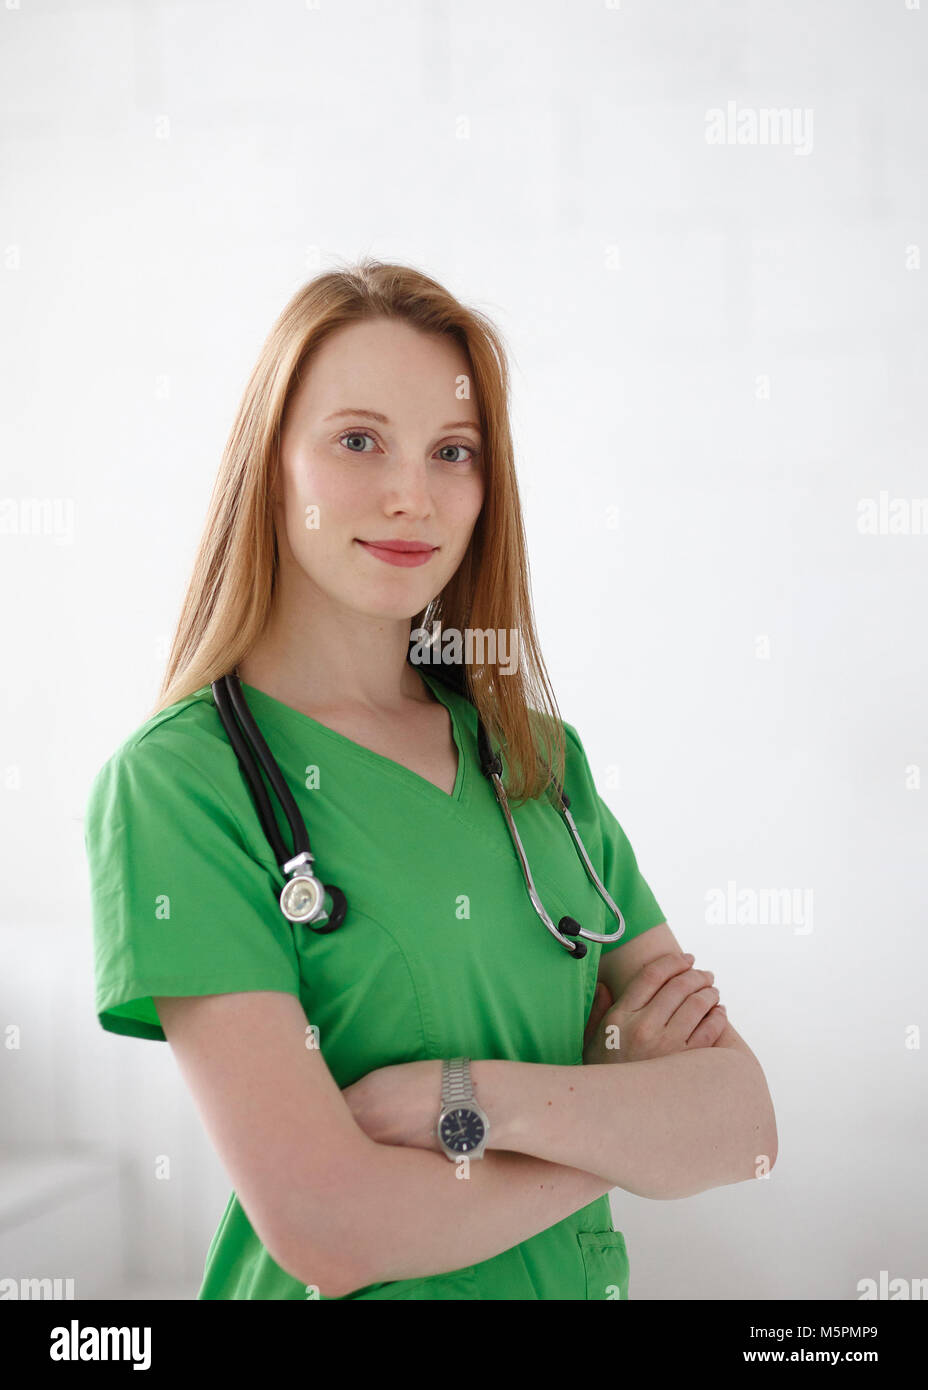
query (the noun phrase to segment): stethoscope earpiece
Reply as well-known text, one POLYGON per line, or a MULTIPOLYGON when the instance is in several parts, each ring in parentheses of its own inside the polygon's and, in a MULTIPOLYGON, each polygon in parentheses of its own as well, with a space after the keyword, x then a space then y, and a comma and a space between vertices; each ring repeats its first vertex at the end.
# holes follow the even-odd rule
MULTIPOLYGON (((568 937, 579 936, 583 930, 579 923, 571 917, 563 916, 558 923, 558 929, 563 935, 568 937)), ((583 959, 587 953, 588 948, 581 940, 573 943, 574 948, 572 952, 575 959, 583 959)))
POLYGON ((543 923, 574 959, 581 960, 587 953, 587 947, 582 942, 569 940, 570 936, 579 936, 605 944, 610 944, 619 940, 625 931, 624 918, 599 878, 589 858, 569 810, 569 798, 556 780, 552 778, 556 794, 556 808, 567 826, 576 850, 584 865, 587 875, 603 902, 609 907, 619 924, 619 930, 611 934, 589 932, 574 919, 565 915, 556 927, 546 911, 534 884, 526 855, 510 809, 501 776, 502 764, 499 752, 493 754, 484 726, 478 715, 477 739, 481 770, 490 782, 503 813, 525 878, 528 894, 538 916, 543 923))

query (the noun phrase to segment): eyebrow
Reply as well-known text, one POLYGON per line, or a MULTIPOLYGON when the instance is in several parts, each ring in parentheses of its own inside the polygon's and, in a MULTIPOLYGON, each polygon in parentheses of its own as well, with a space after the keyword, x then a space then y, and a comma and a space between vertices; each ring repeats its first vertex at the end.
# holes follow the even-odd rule
MULTIPOLYGON (((343 417, 355 417, 364 416, 384 424, 390 424, 389 418, 381 413, 365 408, 344 408, 324 417, 324 422, 343 417)), ((461 428, 468 428, 474 430, 479 436, 481 433, 480 428, 475 422, 467 420, 446 423, 441 429, 447 430, 461 428)))

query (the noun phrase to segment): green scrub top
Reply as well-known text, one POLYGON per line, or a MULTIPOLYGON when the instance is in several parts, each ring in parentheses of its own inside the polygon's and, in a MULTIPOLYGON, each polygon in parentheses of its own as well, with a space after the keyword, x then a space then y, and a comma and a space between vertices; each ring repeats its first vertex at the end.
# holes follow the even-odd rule
MULTIPOLYGON (((284 918, 277 899, 284 879, 260 823, 251 795, 207 685, 149 719, 117 749, 94 778, 86 809, 85 838, 90 874, 97 1016, 107 1031, 165 1042, 152 997, 278 989, 299 997, 335 1081, 343 1089, 373 1069, 410 1061, 464 1056, 566 1066, 582 1066, 583 1033, 594 993, 601 950, 619 946, 665 920, 622 828, 598 794, 577 731, 567 722, 564 786, 575 823, 598 874, 625 917, 625 934, 612 947, 589 941, 587 957, 577 963, 542 924, 531 903, 507 825, 478 757, 476 709, 426 668, 416 669, 449 713, 459 760, 452 793, 244 682, 245 698, 307 821, 318 877, 343 889, 349 906, 342 926, 326 936, 284 918)), ((629 1268, 624 1236, 614 1228, 607 1194, 497 1256, 449 1273, 369 1285, 347 1295, 347 1299, 627 1299, 629 1268)), ((566 913, 597 933, 617 930, 615 919, 592 887, 559 812, 544 797, 512 810, 540 897, 555 923, 566 913)), ((208 1250, 198 1299, 304 1299, 313 1294, 271 1258, 233 1191, 208 1250)), ((285 843, 293 843, 282 810, 277 811, 285 843)))

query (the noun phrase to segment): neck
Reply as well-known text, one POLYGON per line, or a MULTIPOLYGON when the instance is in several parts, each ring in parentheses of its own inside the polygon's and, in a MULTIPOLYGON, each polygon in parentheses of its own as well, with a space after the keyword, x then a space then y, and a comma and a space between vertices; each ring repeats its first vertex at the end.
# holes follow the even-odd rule
POLYGON ((338 710, 388 715, 403 712, 411 700, 421 704, 435 699, 408 660, 410 620, 366 615, 336 607, 323 595, 320 602, 295 604, 277 603, 261 636, 238 665, 239 679, 296 708, 333 711, 338 710))

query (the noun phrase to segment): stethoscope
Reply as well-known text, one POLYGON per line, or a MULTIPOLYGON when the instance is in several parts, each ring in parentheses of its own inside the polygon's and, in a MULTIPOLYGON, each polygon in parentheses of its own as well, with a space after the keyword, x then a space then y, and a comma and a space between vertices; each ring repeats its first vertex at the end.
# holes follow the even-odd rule
MULTIPOLYGON (((250 788, 263 829, 286 880, 279 897, 281 911, 290 922, 304 924, 322 935, 333 931, 343 924, 348 906, 343 891, 334 885, 322 883, 312 871, 313 860, 307 828, 283 775, 257 725, 247 703, 236 671, 211 683, 216 707, 250 788), (284 843, 267 791, 246 738, 250 742, 285 813, 293 838, 292 852, 284 843)), ((552 779, 557 795, 556 807, 567 825, 575 847, 593 886, 620 924, 617 933, 601 934, 585 930, 573 917, 562 916, 556 927, 539 897, 518 831, 513 820, 501 779, 502 763, 499 754, 493 754, 484 726, 478 715, 477 733, 481 772, 491 781, 523 871, 530 901, 549 932, 579 961, 587 954, 587 947, 577 937, 606 944, 618 941, 625 931, 624 918, 597 875, 569 812, 569 800, 556 779, 552 779)))

